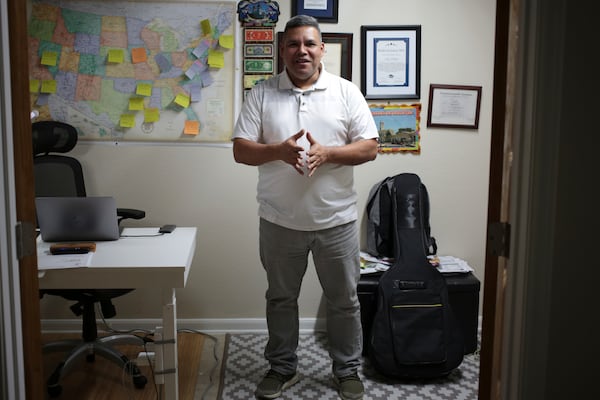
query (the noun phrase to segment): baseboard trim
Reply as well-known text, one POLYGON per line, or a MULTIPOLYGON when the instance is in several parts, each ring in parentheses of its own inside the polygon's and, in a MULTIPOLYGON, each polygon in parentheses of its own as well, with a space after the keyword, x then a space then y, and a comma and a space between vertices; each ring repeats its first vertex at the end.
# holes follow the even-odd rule
MULTIPOLYGON (((262 318, 241 318, 239 319, 178 319, 177 324, 178 329, 186 329, 218 334, 223 333, 267 333, 266 319, 262 318)), ((114 319, 106 320, 107 327, 101 319, 97 321, 99 329, 103 329, 123 331, 134 330, 153 332, 157 326, 162 325, 162 319, 114 319)), ((81 319, 42 319, 41 322, 42 331, 46 333, 53 332, 80 332, 81 328, 81 319)), ((299 329, 301 333, 309 333, 326 331, 324 318, 302 318, 299 322, 299 329)))
MULTIPOLYGON (((240 318, 238 319, 179 319, 177 325, 179 329, 186 329, 216 334, 233 333, 267 333, 266 319, 262 318, 240 318)), ((105 327, 103 320, 96 321, 99 329, 123 331, 136 330, 151 332, 158 326, 162 325, 162 319, 111 319, 107 321, 108 327, 105 327)), ((42 319, 41 324, 42 332, 47 333, 57 332, 70 333, 77 333, 81 331, 81 319, 42 319)), ((300 333, 307 333, 322 332, 326 331, 326 322, 324 318, 304 318, 299 320, 299 327, 300 333)), ((480 314, 478 318, 480 334, 481 330, 482 318, 480 314)))

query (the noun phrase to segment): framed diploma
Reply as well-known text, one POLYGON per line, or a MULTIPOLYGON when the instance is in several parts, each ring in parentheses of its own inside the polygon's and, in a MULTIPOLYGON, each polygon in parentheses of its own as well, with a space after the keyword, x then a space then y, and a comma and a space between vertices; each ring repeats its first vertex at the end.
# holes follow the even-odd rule
POLYGON ((420 99, 420 85, 421 25, 416 26, 361 26, 361 89, 366 99, 420 99))
POLYGON ((478 86, 452 85, 431 84, 429 94, 429 102, 427 122, 427 127, 442 127, 455 128, 478 129, 482 87, 478 86))
MULTIPOLYGON (((353 33, 326 33, 322 32, 322 40, 325 44, 325 54, 322 60, 326 71, 344 78, 348 80, 352 80, 352 53, 353 33)), ((278 51, 278 72, 282 72, 284 67, 280 52, 278 51)), ((283 37, 283 32, 277 32, 277 39, 279 45, 283 37)))
POLYGON ((313 16, 320 22, 331 23, 338 23, 338 12, 339 0, 292 0, 292 5, 291 16, 294 16, 302 14, 313 16))

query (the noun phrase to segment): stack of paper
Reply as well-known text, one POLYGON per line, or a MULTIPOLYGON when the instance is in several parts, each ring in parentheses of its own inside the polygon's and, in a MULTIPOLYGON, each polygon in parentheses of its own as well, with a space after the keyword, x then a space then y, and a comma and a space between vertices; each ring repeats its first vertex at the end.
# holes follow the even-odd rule
POLYGON ((89 252, 84 254, 76 254, 54 255, 50 254, 48 250, 42 252, 38 252, 37 261, 38 259, 38 270, 53 269, 78 268, 83 267, 88 267, 91 263, 93 253, 89 252))
POLYGON ((366 252, 361 251, 360 253, 361 271, 360 269, 361 274, 366 274, 378 272, 385 271, 390 267, 394 260, 390 258, 382 258, 380 259, 373 256, 366 252))
MULTIPOLYGON (((442 273, 465 273, 474 272, 473 268, 469 266, 467 262, 461 259, 451 256, 430 256, 430 262, 442 273)), ((373 256, 368 253, 360 251, 361 265, 361 274, 368 274, 387 270, 393 264, 394 260, 390 258, 378 258, 373 256)))
POLYGON ((442 273, 463 273, 474 272, 473 268, 468 265, 466 261, 452 256, 438 256, 439 260, 438 270, 442 273))

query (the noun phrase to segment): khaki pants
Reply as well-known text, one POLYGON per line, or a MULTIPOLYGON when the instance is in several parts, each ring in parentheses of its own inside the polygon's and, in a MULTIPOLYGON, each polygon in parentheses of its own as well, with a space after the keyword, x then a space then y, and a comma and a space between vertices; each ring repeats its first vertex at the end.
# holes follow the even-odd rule
POLYGON ((357 224, 353 222, 336 227, 317 231, 300 231, 288 229, 261 219, 260 224, 260 255, 263 266, 267 274, 268 286, 266 294, 269 338, 265 351, 265 356, 273 370, 283 374, 293 374, 297 367, 297 349, 299 332, 298 299, 302 281, 307 268, 309 252, 312 256, 316 270, 326 301, 329 354, 333 362, 332 368, 333 374, 340 377, 357 372, 360 362, 362 350, 362 330, 360 316, 360 306, 357 295, 357 286, 360 276, 359 242, 357 224))

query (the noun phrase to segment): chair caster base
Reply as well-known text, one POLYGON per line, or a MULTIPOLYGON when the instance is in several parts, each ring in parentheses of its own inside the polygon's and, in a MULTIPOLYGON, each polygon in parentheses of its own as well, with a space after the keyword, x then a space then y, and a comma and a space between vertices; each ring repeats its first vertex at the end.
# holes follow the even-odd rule
POLYGON ((54 385, 50 386, 50 384, 47 388, 47 392, 49 396, 49 397, 54 398, 60 396, 60 395, 62 392, 62 386, 58 385, 54 385))
POLYGON ((138 375, 133 377, 133 381, 134 385, 137 389, 143 389, 147 383, 148 381, 146 377, 142 375, 138 375))

